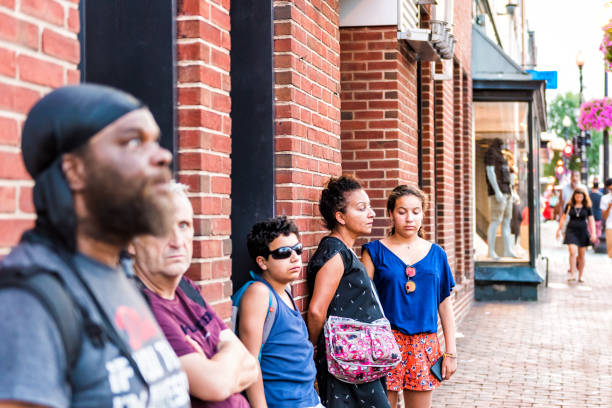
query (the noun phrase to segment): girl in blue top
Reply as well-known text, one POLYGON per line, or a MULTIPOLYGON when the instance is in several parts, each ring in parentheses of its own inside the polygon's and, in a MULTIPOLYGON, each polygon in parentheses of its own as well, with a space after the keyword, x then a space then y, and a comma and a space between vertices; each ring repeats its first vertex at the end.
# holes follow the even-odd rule
POLYGON ((390 405, 396 408, 399 391, 403 390, 406 407, 427 408, 431 406, 432 392, 441 384, 431 375, 430 368, 442 354, 437 334, 438 312, 442 323, 446 348, 442 365, 442 378, 449 379, 457 368, 454 317, 450 296, 451 291, 455 284, 445 252, 441 247, 422 238, 423 212, 427 205, 425 193, 415 187, 400 185, 394 189, 388 199, 387 209, 393 223, 390 236, 364 245, 362 253, 362 261, 377 288, 385 314, 391 325, 402 354, 402 362, 388 375, 387 386, 390 405))

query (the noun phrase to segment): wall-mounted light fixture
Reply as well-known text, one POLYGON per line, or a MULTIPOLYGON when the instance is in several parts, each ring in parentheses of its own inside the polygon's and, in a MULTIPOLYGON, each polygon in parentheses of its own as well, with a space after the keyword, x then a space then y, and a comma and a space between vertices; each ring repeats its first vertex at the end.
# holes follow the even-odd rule
POLYGON ((503 15, 514 16, 514 14, 515 10, 518 5, 516 2, 516 0, 509 0, 507 4, 505 6, 506 12, 504 13, 497 13, 497 15, 503 15))

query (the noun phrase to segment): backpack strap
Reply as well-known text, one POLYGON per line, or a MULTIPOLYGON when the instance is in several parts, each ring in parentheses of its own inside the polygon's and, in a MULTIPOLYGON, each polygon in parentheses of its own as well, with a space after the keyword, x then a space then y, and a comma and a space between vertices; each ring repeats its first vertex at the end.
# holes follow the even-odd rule
MULTIPOLYGON (((275 321, 278 309, 278 302, 267 282, 258 276, 252 271, 250 271, 251 280, 246 282, 232 297, 232 325, 237 336, 239 324, 238 320, 239 308, 242 297, 251 284, 257 281, 264 283, 268 289, 269 297, 268 308, 262 332, 262 346, 265 344, 269 336, 275 321)), ((261 361, 261 350, 260 348, 259 359, 261 361)))
POLYGON ((190 284, 184 276, 180 279, 179 286, 178 286, 190 299, 204 308, 207 308, 203 298, 199 292, 190 284))
POLYGON ((0 288, 14 288, 23 290, 35 296, 52 317, 58 329, 63 345, 67 363, 68 371, 74 366, 80 354, 82 342, 82 335, 84 328, 83 316, 79 312, 81 308, 76 305, 74 300, 67 289, 63 280, 56 272, 37 268, 27 268, 23 269, 11 268, 2 268, 0 275, 0 288))

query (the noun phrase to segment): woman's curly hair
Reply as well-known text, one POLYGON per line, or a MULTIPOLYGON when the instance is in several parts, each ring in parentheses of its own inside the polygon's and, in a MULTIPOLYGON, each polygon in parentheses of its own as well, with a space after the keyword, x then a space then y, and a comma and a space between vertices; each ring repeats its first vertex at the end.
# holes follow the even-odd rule
POLYGON ((319 205, 319 209, 325 223, 326 228, 332 231, 338 224, 335 215, 337 211, 344 211, 346 204, 345 194, 363 188, 360 182, 354 177, 347 175, 343 175, 339 177, 331 177, 325 186, 321 194, 319 205))

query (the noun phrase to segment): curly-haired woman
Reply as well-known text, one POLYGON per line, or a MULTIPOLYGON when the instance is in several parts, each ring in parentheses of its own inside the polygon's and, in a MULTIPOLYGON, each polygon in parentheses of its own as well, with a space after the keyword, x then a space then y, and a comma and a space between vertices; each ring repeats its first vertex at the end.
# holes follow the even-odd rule
POLYGON ((312 295, 308 311, 308 329, 311 342, 318 348, 315 358, 319 391, 322 402, 327 408, 346 407, 363 407, 390 408, 382 378, 364 384, 350 384, 339 380, 329 373, 323 331, 323 325, 330 315, 345 317, 368 323, 384 317, 375 296, 370 280, 364 267, 352 249, 356 239, 370 233, 375 215, 370 205, 369 197, 357 180, 347 176, 331 178, 322 192, 319 206, 320 212, 330 233, 322 239, 315 253, 310 260, 307 271, 307 280, 312 295))

